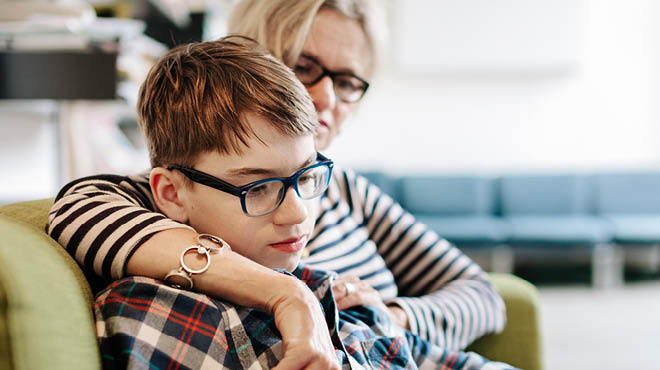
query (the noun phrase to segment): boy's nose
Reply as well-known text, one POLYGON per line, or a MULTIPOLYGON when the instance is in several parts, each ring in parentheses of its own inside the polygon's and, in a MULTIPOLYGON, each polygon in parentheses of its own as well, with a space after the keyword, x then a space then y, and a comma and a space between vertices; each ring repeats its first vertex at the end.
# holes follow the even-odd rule
POLYGON ((294 224, 299 224, 304 222, 308 216, 308 211, 303 201, 297 194, 294 188, 290 187, 287 191, 281 204, 274 212, 273 220, 275 224, 287 225, 294 224))
POLYGON ((336 100, 337 100, 334 89, 334 83, 330 76, 325 76, 318 82, 312 86, 308 87, 308 91, 313 100, 314 105, 317 112, 321 112, 325 110, 329 110, 333 109, 336 104, 336 100))

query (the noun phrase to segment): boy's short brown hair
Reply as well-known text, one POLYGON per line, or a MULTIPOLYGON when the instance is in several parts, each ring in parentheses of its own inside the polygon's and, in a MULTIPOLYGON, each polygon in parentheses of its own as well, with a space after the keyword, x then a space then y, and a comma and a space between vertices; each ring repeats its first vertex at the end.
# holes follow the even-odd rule
POLYGON ((214 150, 222 154, 240 153, 248 138, 255 135, 246 119, 246 113, 252 113, 263 117, 284 134, 294 136, 313 134, 318 124, 313 104, 304 87, 290 70, 251 39, 235 36, 229 36, 216 41, 186 44, 172 49, 153 66, 140 89, 137 107, 140 125, 146 137, 152 167, 174 164, 192 166, 200 154, 214 150))

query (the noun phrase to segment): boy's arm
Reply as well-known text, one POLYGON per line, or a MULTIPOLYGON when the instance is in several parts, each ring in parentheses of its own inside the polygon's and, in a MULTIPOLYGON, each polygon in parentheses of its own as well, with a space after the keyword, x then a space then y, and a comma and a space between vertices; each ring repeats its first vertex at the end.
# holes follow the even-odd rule
MULTIPOLYGON (((147 177, 96 176, 77 180, 66 186, 59 194, 49 216, 48 233, 55 239, 74 257, 88 275, 100 275, 107 280, 116 280, 128 274, 162 279, 171 269, 178 268, 180 253, 187 247, 196 243, 196 233, 190 228, 168 219, 156 210, 151 197, 147 177)), ((210 268, 205 273, 193 276, 195 290, 245 306, 259 308, 274 314, 277 326, 283 337, 285 349, 283 360, 314 364, 324 367, 337 368, 337 360, 318 301, 308 288, 295 279, 273 271, 234 253, 214 254, 210 268)))
MULTIPOLYGON (((212 254, 212 261, 208 270, 201 274, 193 276, 195 290, 243 306, 257 308, 273 314, 275 318, 275 323, 282 336, 284 345, 284 357, 277 368, 308 368, 306 366, 333 369, 338 368, 337 358, 329 334, 325 318, 318 300, 305 284, 296 278, 264 267, 234 252, 212 254)), ((179 256, 186 247, 196 243, 197 233, 184 229, 173 229, 157 233, 141 246, 128 261, 127 274, 161 278, 174 267, 178 267, 179 256)), ((203 266, 203 261, 198 262, 203 266)))

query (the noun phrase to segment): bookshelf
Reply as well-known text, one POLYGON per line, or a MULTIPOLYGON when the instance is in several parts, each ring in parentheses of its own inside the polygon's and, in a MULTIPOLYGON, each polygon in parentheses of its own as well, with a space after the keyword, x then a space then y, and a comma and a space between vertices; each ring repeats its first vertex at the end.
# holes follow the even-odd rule
MULTIPOLYGON (((50 100, 55 102, 56 109, 52 115, 51 121, 55 128, 53 138, 54 156, 46 159, 55 169, 55 183, 58 188, 68 180, 74 158, 71 146, 70 107, 78 101, 94 101, 113 100, 117 98, 117 53, 91 47, 79 50, 0 50, 0 100, 31 101, 50 100)), ((1 204, 20 199, 0 199, 1 204)), ((11 124, 22 124, 19 120, 11 124)))
POLYGON ((21 99, 86 100, 115 99, 117 87, 117 70, 116 66, 117 54, 105 52, 98 50, 67 50, 59 51, 55 50, 39 51, 6 50, 0 52, 0 99, 21 99))

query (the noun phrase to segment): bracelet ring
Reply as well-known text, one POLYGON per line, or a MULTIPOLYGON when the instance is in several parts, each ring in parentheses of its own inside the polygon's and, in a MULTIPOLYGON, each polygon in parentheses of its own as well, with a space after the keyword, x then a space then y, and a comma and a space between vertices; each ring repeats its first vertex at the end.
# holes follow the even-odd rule
POLYGON ((209 267, 211 263, 211 257, 209 252, 206 248, 199 246, 193 246, 186 248, 183 252, 180 257, 180 262, 181 266, 187 273, 192 274, 199 274, 205 272, 209 267), (198 254, 203 254, 206 259, 206 264, 203 268, 196 270, 192 269, 184 263, 184 256, 191 251, 197 251, 198 254))
POLYGON ((163 280, 175 288, 189 290, 193 288, 192 274, 200 274, 204 272, 210 267, 211 261, 211 253, 219 253, 227 251, 231 251, 231 247, 221 238, 208 234, 198 234, 197 239, 198 245, 190 246, 183 251, 180 256, 180 267, 177 269, 173 269, 165 276, 163 280), (206 258, 206 263, 204 267, 196 270, 189 267, 184 260, 185 255, 192 251, 195 251, 206 258), (187 284, 186 287, 171 281, 174 276, 184 280, 187 284), (213 247, 205 245, 201 240, 207 240, 217 245, 221 247, 213 247))

